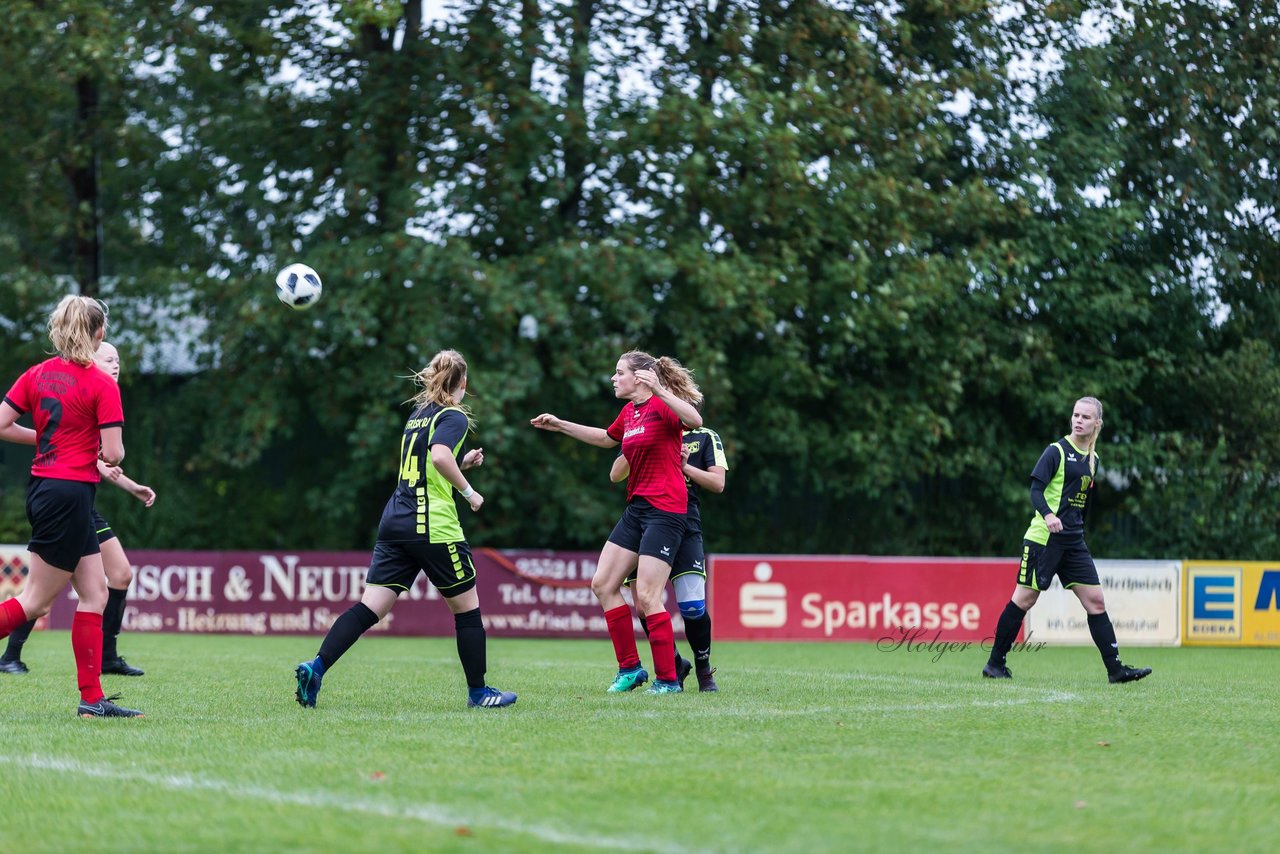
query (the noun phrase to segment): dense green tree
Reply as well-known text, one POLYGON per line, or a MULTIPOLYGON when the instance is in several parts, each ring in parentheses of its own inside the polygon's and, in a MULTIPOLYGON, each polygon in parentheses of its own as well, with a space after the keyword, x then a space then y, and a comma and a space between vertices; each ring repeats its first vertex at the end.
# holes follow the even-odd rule
MULTIPOLYGON (((705 505, 712 550, 1010 553, 1027 518, 1026 474, 1043 445, 1066 427, 1071 401, 1090 392, 1108 403, 1104 462, 1112 473, 1095 524, 1098 553, 1251 557, 1274 552, 1280 504, 1270 488, 1279 453, 1280 375, 1275 351, 1277 13, 1265 4, 1010 4, 916 0, 895 5, 811 0, 463 1, 435 19, 424 2, 164 2, 17 2, 0 40, 0 191, 16 202, 0 214, 0 365, 10 377, 40 352, 42 313, 70 286, 108 297, 125 358, 130 466, 162 494, 156 509, 140 514, 108 490, 102 499, 131 544, 178 547, 367 546, 395 466, 410 377, 441 346, 466 354, 487 469, 476 476, 489 501, 467 528, 477 543, 596 548, 622 500, 607 478, 609 454, 527 426, 538 411, 603 425, 618 411, 607 380, 618 354, 634 347, 676 356, 695 370, 707 395, 706 418, 730 446, 730 489, 705 505), (327 293, 315 309, 293 313, 273 300, 273 271, 300 259, 322 272, 327 293)), ((4 490, 0 531, 21 529, 18 489, 4 490)), ((16 485, 23 455, 9 448, 0 459, 16 485)))

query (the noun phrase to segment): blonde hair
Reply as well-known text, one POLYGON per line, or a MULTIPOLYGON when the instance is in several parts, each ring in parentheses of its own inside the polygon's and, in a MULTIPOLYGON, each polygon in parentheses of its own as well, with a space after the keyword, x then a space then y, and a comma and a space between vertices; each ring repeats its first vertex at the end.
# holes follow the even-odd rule
POLYGON ((432 403, 447 407, 457 407, 465 414, 468 420, 469 429, 474 429, 475 421, 468 407, 455 403, 452 396, 454 391, 464 384, 468 374, 467 364, 463 356, 455 350, 447 349, 436 353, 427 366, 413 376, 415 382, 422 390, 411 399, 416 409, 432 403))
POLYGON ((623 354, 621 358, 633 372, 640 369, 650 369, 656 373, 660 382, 675 395, 696 407, 700 407, 703 401, 703 395, 695 382, 691 371, 686 368, 676 359, 664 356, 656 358, 645 352, 633 350, 623 354))
POLYGON ((1096 397, 1087 396, 1078 399, 1076 403, 1087 403, 1095 407, 1097 422, 1087 448, 1084 449, 1090 457, 1090 464, 1091 472, 1097 469, 1097 455, 1095 450, 1101 431, 1103 423, 1103 405, 1096 397))
POLYGON ((48 323, 48 335, 59 355, 65 360, 85 366, 93 362, 93 357, 98 345, 97 332, 105 329, 107 321, 107 307, 92 297, 70 295, 63 298, 50 316, 48 323))

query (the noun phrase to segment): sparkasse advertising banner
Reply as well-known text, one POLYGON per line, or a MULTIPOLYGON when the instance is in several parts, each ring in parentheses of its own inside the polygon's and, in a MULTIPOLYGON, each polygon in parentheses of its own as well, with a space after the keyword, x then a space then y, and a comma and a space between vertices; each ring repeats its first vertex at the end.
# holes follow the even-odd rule
MULTIPOLYGON (((1181 561, 1097 560, 1096 564, 1107 610, 1121 646, 1175 646, 1179 644, 1181 621, 1181 561)), ((1029 634, 1039 640, 1056 644, 1089 646, 1093 644, 1087 621, 1087 615, 1075 594, 1063 588, 1056 576, 1049 589, 1041 593, 1034 607, 1028 612, 1025 625, 1029 634)))
POLYGON ((1019 564, 1017 559, 920 558, 844 556, 714 556, 710 562, 711 598, 716 637, 725 640, 834 640, 876 641, 917 628, 943 640, 978 641, 993 635, 996 622, 1013 589, 1019 564))
POLYGON ((1194 646, 1280 646, 1280 563, 1207 561, 1187 561, 1184 566, 1184 617, 1183 644, 1194 646))
MULTIPOLYGON (((192 552, 130 550, 134 574, 124 616, 124 631, 262 634, 323 634, 346 609, 361 599, 370 553, 364 552, 192 552)), ((597 553, 475 549, 473 555, 485 629, 494 636, 608 637, 607 623, 589 584, 597 561, 597 553)), ((401 595, 393 611, 370 631, 390 636, 454 635, 453 616, 435 588, 420 574, 412 588, 401 595)), ((76 601, 69 585, 50 613, 49 629, 69 629, 76 601)), ((678 613, 672 623, 683 629, 678 613)))

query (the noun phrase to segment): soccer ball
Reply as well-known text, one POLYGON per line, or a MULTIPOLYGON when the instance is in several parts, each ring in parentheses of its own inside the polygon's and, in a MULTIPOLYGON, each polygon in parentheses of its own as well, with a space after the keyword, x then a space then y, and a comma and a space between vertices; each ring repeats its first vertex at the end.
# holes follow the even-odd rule
POLYGON ((276 276, 276 293, 281 302, 294 309, 302 310, 310 307, 318 301, 322 292, 322 283, 316 271, 305 264, 295 263, 284 267, 276 276))

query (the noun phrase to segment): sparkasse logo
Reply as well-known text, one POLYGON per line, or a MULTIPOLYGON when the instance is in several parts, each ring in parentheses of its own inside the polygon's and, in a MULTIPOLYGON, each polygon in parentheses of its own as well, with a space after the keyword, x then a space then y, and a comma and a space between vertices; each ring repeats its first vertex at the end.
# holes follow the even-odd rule
POLYGON ((787 623, 787 592, 784 584, 769 581, 773 575, 772 565, 762 561, 753 569, 753 575, 756 581, 743 584, 739 592, 739 619, 742 626, 750 628, 779 628, 787 623))

